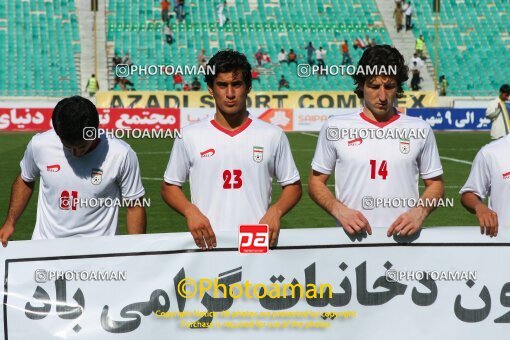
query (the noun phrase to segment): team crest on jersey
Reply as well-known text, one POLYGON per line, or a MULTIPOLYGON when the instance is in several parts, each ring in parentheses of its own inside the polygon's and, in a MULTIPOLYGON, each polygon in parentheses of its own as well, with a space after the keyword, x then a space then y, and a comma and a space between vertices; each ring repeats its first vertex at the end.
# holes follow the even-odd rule
POLYGON ((92 169, 91 178, 91 183, 95 185, 99 185, 102 181, 102 175, 103 171, 100 169, 92 169))
POLYGON ((258 163, 262 162, 263 160, 263 147, 254 146, 253 149, 253 160, 258 163))
POLYGON ((400 139, 400 152, 403 154, 408 154, 410 151, 410 143, 409 139, 400 139))
POLYGON ((503 179, 508 180, 510 180, 510 171, 502 174, 503 178, 503 179))

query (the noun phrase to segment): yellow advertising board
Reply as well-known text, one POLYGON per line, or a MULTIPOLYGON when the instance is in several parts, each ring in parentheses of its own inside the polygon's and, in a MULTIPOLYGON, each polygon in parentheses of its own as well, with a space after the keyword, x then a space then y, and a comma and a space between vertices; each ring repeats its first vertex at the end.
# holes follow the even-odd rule
MULTIPOLYGON (((214 108, 214 98, 207 92, 153 91, 106 91, 97 93, 97 106, 101 108, 214 108)), ((305 91, 286 92, 270 91, 258 91, 249 93, 248 102, 248 108, 283 108, 287 109, 304 108, 355 108, 363 106, 360 100, 353 92, 305 91)), ((406 92, 403 98, 399 98, 397 106, 408 108, 433 107, 437 106, 437 94, 432 91, 420 91, 416 92, 406 92)))

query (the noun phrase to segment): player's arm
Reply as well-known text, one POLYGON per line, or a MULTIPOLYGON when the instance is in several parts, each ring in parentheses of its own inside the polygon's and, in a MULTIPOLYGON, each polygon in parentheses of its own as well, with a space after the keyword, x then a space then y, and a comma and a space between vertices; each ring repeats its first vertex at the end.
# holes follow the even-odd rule
POLYGON ((0 240, 5 248, 9 238, 14 233, 16 224, 26 207, 34 190, 34 182, 25 182, 19 174, 14 181, 12 186, 9 206, 5 222, 0 230, 0 240))
POLYGON ((270 228, 270 232, 269 245, 272 247, 276 246, 278 239, 280 228, 280 224, 281 218, 295 206, 299 201, 302 195, 302 188, 301 181, 299 180, 296 182, 282 187, 282 192, 279 198, 268 210, 259 223, 262 224, 268 224, 270 228))
POLYGON ((131 201, 131 203, 126 209, 126 218, 127 234, 146 234, 146 227, 147 223, 146 218, 146 212, 145 207, 141 204, 143 200, 143 196, 139 198, 131 201))
POLYGON ((186 218, 188 228, 192 235, 198 247, 203 249, 216 247, 216 238, 208 219, 198 208, 188 200, 180 186, 163 182, 162 185, 161 195, 163 199, 168 205, 186 218))
POLYGON ((146 231, 146 213, 145 208, 142 203, 145 191, 141 181, 141 175, 138 160, 135 152, 130 147, 123 161, 118 179, 123 199, 130 199, 130 203, 126 209, 126 226, 128 234, 144 234, 146 231))
POLYGON ((482 235, 485 234, 491 237, 497 236, 498 230, 498 217, 496 212, 488 208, 483 202, 475 193, 467 191, 461 194, 461 202, 464 207, 470 212, 476 215, 480 226, 482 235))
POLYGON ((497 236, 498 230, 498 217, 496 212, 488 208, 483 202, 491 187, 490 173, 484 153, 482 149, 475 158, 468 178, 465 184, 460 191, 462 205, 471 213, 475 214, 478 220, 481 230, 481 235, 485 234, 492 237, 497 236))
POLYGON ((421 204, 420 206, 411 208, 410 210, 404 213, 397 218, 390 227, 387 232, 387 237, 397 233, 400 236, 405 236, 414 234, 420 229, 427 216, 434 210, 439 202, 444 196, 444 183, 441 175, 433 178, 423 180, 425 186, 425 190, 420 198, 421 202, 427 202, 427 204, 421 204), (437 202, 437 204, 428 204, 428 201, 432 203, 437 202))
POLYGON ((328 175, 312 169, 309 176, 308 182, 308 191, 311 198, 315 202, 338 221, 346 232, 351 235, 365 231, 371 235, 372 231, 368 221, 360 211, 348 208, 348 207, 336 198, 326 185, 330 176, 328 175))

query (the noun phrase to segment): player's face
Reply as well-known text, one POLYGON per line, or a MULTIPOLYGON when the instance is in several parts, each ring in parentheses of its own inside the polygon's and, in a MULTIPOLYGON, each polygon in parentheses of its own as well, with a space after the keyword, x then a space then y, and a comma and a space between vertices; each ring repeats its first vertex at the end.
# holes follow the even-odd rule
POLYGON ((376 76, 366 80, 363 89, 365 108, 369 110, 375 117, 391 116, 393 112, 393 106, 397 93, 397 81, 393 77, 383 76, 376 76))
POLYGON ((208 91, 214 98, 217 110, 223 114, 230 115, 243 114, 246 110, 246 100, 251 88, 247 87, 247 86, 243 79, 241 70, 231 72, 219 73, 215 79, 212 88, 208 86, 208 91))
POLYGON ((91 150, 94 145, 95 145, 96 141, 94 140, 86 140, 77 144, 70 144, 62 140, 61 140, 64 147, 65 148, 69 150, 72 154, 73 156, 77 157, 81 157, 91 150))
POLYGON ((508 93, 501 92, 500 95, 500 99, 503 101, 508 101, 510 96, 510 94, 508 93))

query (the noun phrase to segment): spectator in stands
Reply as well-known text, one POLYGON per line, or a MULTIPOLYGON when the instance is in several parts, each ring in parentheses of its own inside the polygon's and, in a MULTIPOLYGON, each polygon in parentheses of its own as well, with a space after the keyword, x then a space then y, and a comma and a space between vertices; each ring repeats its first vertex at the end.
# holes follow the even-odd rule
POLYGON ((312 56, 313 56, 313 52, 314 52, 317 50, 313 47, 312 42, 308 42, 310 43, 305 47, 303 48, 307 50, 307 61, 309 65, 313 65, 314 63, 312 56))
POLYGON ((185 15, 184 4, 185 6, 185 1, 183 0, 175 0, 174 3, 174 10, 176 14, 177 18, 177 19, 180 23, 183 19, 184 20, 185 15))
POLYGON ((327 52, 325 49, 324 51, 322 47, 321 47, 317 50, 315 50, 315 54, 317 61, 318 65, 321 69, 325 67, 324 56, 327 52))
POLYGON ((186 82, 185 84, 184 82, 183 91, 191 91, 191 89, 190 85, 186 82))
POLYGON ((361 38, 356 38, 356 39, 353 44, 354 49, 362 48, 361 49, 363 50, 367 48, 361 38))
POLYGON ((297 56, 293 49, 290 49, 288 56, 288 64, 292 63, 292 62, 297 64, 297 56))
POLYGON ((194 77, 193 81, 191 85, 192 92, 193 91, 200 91, 201 87, 201 84, 197 77, 194 77))
POLYGON ((262 66, 262 62, 263 56, 262 48, 260 46, 259 48, 255 55, 256 63, 257 61, 258 66, 262 66))
POLYGON ((160 2, 161 8, 161 18, 162 20, 165 24, 168 23, 169 19, 169 9, 170 5, 168 1, 166 0, 164 0, 160 2))
POLYGON ((399 32, 402 30, 403 26, 403 10, 401 1, 396 2, 396 6, 394 11, 393 16, 395 19, 395 21, 397 32, 399 32))
POLYGON ((173 76, 174 85, 173 86, 174 90, 182 90, 183 82, 183 78, 181 74, 179 73, 175 73, 173 76))
POLYGON ((125 55, 122 60, 122 64, 129 65, 133 65, 133 61, 131 59, 129 52, 126 52, 125 55))
POLYGON ((439 94, 441 96, 445 96, 447 95, 447 91, 448 83, 445 77, 445 75, 441 75, 439 78, 439 85, 440 89, 439 94))
POLYGON ((269 55, 266 51, 264 54, 263 52, 262 61, 262 65, 266 67, 270 67, 271 65, 271 60, 269 55))
POLYGON ((230 19, 226 18, 226 17, 224 13, 225 7, 227 6, 227 2, 225 1, 220 1, 219 5, 218 6, 218 11, 219 23, 220 27, 224 27, 222 26, 230 19))
POLYGON ((490 119, 492 123, 491 128, 491 139, 494 140, 501 138, 510 133, 510 120, 509 109, 506 103, 509 99, 510 95, 510 86, 507 84, 505 84, 500 87, 500 92, 499 97, 491 101, 486 111, 486 117, 490 119))
POLYGON ((122 90, 124 91, 131 90, 135 91, 136 90, 133 82, 132 82, 127 78, 121 78, 117 76, 116 76, 114 80, 114 85, 111 90, 115 90, 118 84, 122 90), (128 86, 132 87, 130 88, 126 87, 128 86))
POLYGON ((410 66, 411 64, 412 66, 415 61, 417 65, 421 67, 422 65, 423 67, 423 62, 421 58, 420 59, 417 53, 415 53, 414 52, 413 57, 410 62, 410 66))
POLYGON ((278 60, 279 64, 286 63, 288 63, 288 58, 287 54, 283 48, 282 48, 280 52, 277 57, 278 57, 278 60))
POLYGON ((122 58, 117 54, 119 53, 115 52, 114 57, 112 59, 113 64, 113 68, 115 68, 117 65, 122 63, 122 58))
POLYGON ((424 57, 424 53, 423 55, 424 47, 425 43, 423 35, 420 35, 416 40, 415 48, 417 56, 420 57, 423 61, 424 57))
POLYGON ((406 31, 412 29, 413 26, 411 20, 412 19, 413 7, 410 0, 409 2, 408 0, 406 7, 404 8, 406 23, 405 22, 406 27, 406 31))
POLYGON ((368 47, 370 46, 372 41, 368 35, 366 35, 364 41, 364 45, 368 47))
POLYGON ((284 75, 281 75, 281 78, 279 82, 279 91, 281 91, 281 88, 284 87, 288 89, 290 89, 289 82, 285 79, 284 75))
POLYGON ((419 91, 420 89, 420 83, 421 79, 420 74, 421 68, 421 64, 415 60, 416 61, 412 61, 410 69, 411 73, 412 71, 411 87, 413 91, 419 91))
POLYGON ((173 32, 170 27, 170 25, 168 22, 164 27, 164 33, 166 40, 166 41, 170 46, 174 41, 174 36, 173 32))
POLYGON ((95 79, 95 74, 92 74, 88 81, 86 85, 86 90, 91 98, 95 96, 96 93, 99 89, 99 84, 96 78, 95 79))
POLYGON ((260 85, 260 78, 259 76, 260 74, 256 68, 253 68, 251 72, 252 77, 252 81, 255 80, 259 82, 260 85))
POLYGON ((205 72, 206 67, 207 63, 207 58, 205 54, 205 49, 201 49, 201 51, 199 55, 197 57, 197 61, 199 68, 202 72, 205 72))
POLYGON ((348 65, 352 64, 352 60, 349 51, 348 41, 346 40, 345 39, 341 46, 342 57, 343 57, 342 61, 342 65, 348 65))

